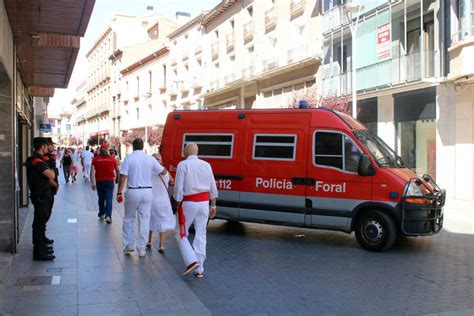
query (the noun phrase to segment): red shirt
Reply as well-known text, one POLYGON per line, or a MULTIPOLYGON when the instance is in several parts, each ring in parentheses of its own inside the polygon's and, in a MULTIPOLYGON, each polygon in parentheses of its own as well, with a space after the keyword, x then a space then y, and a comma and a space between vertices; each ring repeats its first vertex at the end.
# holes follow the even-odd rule
POLYGON ((105 157, 103 157, 99 155, 100 156, 97 156, 93 159, 92 164, 95 168, 95 175, 96 181, 113 181, 115 178, 115 167, 117 166, 117 162, 113 157, 109 155, 105 157))

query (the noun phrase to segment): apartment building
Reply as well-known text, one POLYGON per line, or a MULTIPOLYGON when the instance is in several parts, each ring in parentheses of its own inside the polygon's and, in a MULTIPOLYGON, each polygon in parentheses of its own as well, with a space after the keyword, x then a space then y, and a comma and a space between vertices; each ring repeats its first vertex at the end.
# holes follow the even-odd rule
POLYGON ((205 45, 203 53, 206 77, 208 82, 207 91, 203 96, 206 108, 210 109, 255 108, 272 108, 287 107, 296 93, 309 89, 315 89, 321 58, 322 37, 321 36, 322 18, 315 0, 268 0, 250 1, 225 0, 209 11, 202 21, 205 45))
POLYGON ((207 12, 203 12, 179 27, 173 32, 168 35, 170 43, 170 51, 167 65, 166 66, 166 79, 164 82, 169 100, 170 109, 203 109, 203 101, 202 96, 205 90, 204 80, 203 53, 203 30, 201 22, 207 12))
POLYGON ((143 45, 139 45, 125 50, 121 59, 122 68, 120 72, 121 76, 121 99, 119 104, 120 118, 120 135, 125 139, 130 135, 143 138, 147 147, 154 144, 148 137, 154 129, 162 129, 167 114, 170 110, 169 106, 167 102, 168 98, 165 92, 165 87, 167 60, 169 49, 163 40, 155 40, 143 45))
MULTIPOLYGON (((86 118, 88 127, 87 130, 94 130, 89 136, 94 143, 105 141, 111 136, 111 132, 114 131, 114 123, 113 114, 114 106, 113 93, 116 97, 117 91, 112 91, 117 82, 111 82, 113 72, 112 68, 113 58, 123 48, 146 42, 155 37, 170 32, 174 22, 161 14, 151 14, 140 17, 120 14, 116 14, 109 23, 104 31, 96 40, 86 55, 88 62, 88 85, 87 90, 88 96, 86 106, 86 118), (159 28, 157 23, 161 23, 159 28)), ((120 79, 115 76, 114 79, 120 79)))
POLYGON ((86 126, 88 129, 90 126, 87 122, 86 116, 87 110, 86 101, 87 103, 87 83, 84 79, 75 89, 75 96, 71 102, 72 114, 72 120, 74 124, 73 133, 75 137, 77 137, 79 143, 86 144, 89 136, 94 131, 90 130, 86 130, 86 126))
POLYGON ((471 49, 468 38, 472 38, 471 15, 463 14, 465 22, 454 23, 459 19, 453 12, 459 12, 456 2, 407 0, 403 1, 369 0, 356 1, 358 5, 362 5, 355 36, 356 55, 352 51, 352 37, 351 26, 355 27, 357 12, 351 18, 346 5, 338 1, 326 0, 321 4, 324 15, 323 31, 324 41, 323 72, 323 95, 340 96, 352 94, 352 77, 356 68, 356 81, 358 118, 379 134, 401 156, 408 167, 420 174, 428 173, 434 175, 451 196, 463 199, 473 199, 474 193, 473 118, 472 87, 467 85, 473 72, 472 61, 467 61, 465 53, 471 49))

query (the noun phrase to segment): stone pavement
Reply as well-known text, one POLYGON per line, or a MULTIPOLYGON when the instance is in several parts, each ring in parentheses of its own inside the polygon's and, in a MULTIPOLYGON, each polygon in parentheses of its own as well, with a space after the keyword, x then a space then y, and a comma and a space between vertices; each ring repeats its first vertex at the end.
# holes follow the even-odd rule
POLYGON ((141 315, 149 314, 170 315, 206 315, 211 314, 190 289, 181 276, 172 269, 164 258, 155 251, 148 253, 147 257, 139 259, 135 252, 133 256, 123 255, 121 241, 121 227, 123 215, 123 205, 116 206, 114 213, 114 224, 108 225, 97 220, 96 194, 80 181, 74 184, 62 184, 61 191, 57 197, 52 217, 48 226, 48 235, 55 240, 54 245, 56 260, 52 262, 32 262, 31 227, 33 213, 29 214, 19 245, 19 253, 14 256, 11 270, 0 305, 0 315, 16 314, 21 315, 141 315))

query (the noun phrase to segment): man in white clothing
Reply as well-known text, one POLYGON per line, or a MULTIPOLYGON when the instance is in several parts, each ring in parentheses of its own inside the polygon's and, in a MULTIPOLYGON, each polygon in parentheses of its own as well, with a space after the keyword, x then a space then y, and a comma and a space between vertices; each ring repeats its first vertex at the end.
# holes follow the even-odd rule
POLYGON ((123 222, 123 234, 122 239, 124 248, 123 252, 128 255, 135 250, 135 243, 136 239, 135 232, 135 219, 138 213, 139 236, 137 248, 139 257, 144 257, 146 254, 145 249, 148 239, 152 203, 153 199, 152 183, 152 176, 158 174, 165 175, 168 171, 159 164, 155 158, 143 152, 143 142, 140 138, 136 138, 132 144, 134 152, 125 158, 121 167, 119 184, 117 196, 117 200, 119 203, 123 201, 122 192, 127 182, 127 190, 125 193, 125 210, 123 222))
POLYGON ((216 214, 216 201, 218 193, 213 173, 210 164, 197 158, 198 146, 194 143, 189 143, 185 146, 184 153, 186 159, 178 163, 174 189, 174 195, 179 204, 178 211, 178 228, 176 232, 176 238, 186 267, 183 275, 187 275, 196 270, 196 277, 201 278, 204 276, 204 263, 206 256, 206 233, 208 218, 213 218, 216 214), (188 228, 194 223, 195 232, 195 236, 192 247, 187 237, 188 228), (211 202, 209 206, 209 199, 211 202))
POLYGON ((95 156, 90 152, 89 147, 90 146, 86 146, 86 150, 81 154, 83 170, 84 171, 84 175, 83 175, 86 182, 88 182, 90 179, 90 175, 93 157, 95 156))

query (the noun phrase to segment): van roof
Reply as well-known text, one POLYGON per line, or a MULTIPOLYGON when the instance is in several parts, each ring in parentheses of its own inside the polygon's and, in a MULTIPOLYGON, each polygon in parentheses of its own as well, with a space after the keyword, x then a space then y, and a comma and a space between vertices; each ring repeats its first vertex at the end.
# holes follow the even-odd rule
POLYGON ((262 113, 263 114, 283 114, 281 115, 307 113, 311 114, 311 125, 314 126, 323 125, 319 123, 329 118, 328 114, 334 119, 336 118, 345 125, 345 127, 351 130, 366 130, 367 128, 360 122, 349 115, 341 112, 335 111, 325 108, 297 109, 290 109, 285 108, 281 109, 246 109, 224 110, 175 110, 168 115, 177 115, 187 113, 187 114, 191 113, 199 115, 204 113, 207 115, 214 113, 218 113, 220 114, 227 113, 230 115, 262 113))

